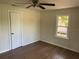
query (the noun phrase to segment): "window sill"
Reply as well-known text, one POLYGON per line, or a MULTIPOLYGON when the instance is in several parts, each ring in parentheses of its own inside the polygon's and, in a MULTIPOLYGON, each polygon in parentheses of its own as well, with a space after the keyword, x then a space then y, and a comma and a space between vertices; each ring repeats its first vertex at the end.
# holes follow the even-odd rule
POLYGON ((69 38, 68 37, 64 37, 56 36, 56 38, 61 39, 69 40, 69 38))

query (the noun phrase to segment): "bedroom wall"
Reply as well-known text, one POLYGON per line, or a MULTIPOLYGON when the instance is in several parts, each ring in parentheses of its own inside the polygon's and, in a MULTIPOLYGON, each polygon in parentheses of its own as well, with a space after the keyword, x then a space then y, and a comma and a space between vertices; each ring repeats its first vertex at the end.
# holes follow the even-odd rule
POLYGON ((58 46, 63 47, 67 49, 73 50, 74 51, 79 52, 79 7, 74 8, 63 9, 55 10, 51 10, 41 11, 41 15, 40 28, 41 26, 40 30, 40 34, 41 36, 40 35, 41 39, 40 37, 41 41, 42 41, 50 43, 58 46), (69 17, 69 21, 68 34, 69 40, 56 37, 56 19, 57 21, 56 16, 58 15, 68 15, 69 17))
POLYGON ((11 49, 11 42, 9 41, 11 41, 10 37, 11 39, 10 34, 10 27, 9 18, 10 20, 9 15, 9 11, 19 11, 17 12, 22 13, 23 20, 22 18, 21 22, 22 28, 21 26, 22 30, 22 44, 23 46, 37 41, 40 40, 37 38, 41 37, 39 35, 40 31, 39 33, 40 24, 39 26, 40 22, 40 15, 39 11, 35 10, 27 9, 16 7, 15 7, 8 5, 4 4, 0 4, 0 53, 5 52, 11 49))
POLYGON ((21 26, 22 24, 22 44, 23 46, 37 41, 39 40, 47 42, 53 44, 69 49, 74 51, 79 52, 79 15, 78 17, 79 13, 79 8, 71 8, 67 9, 53 10, 49 10, 39 11, 30 9, 26 9, 17 7, 9 6, 11 5, 0 4, 0 53, 10 50, 11 48, 10 43, 11 45, 10 38, 9 19, 9 15, 8 11, 19 11, 17 12, 22 13, 23 17, 22 15, 23 19, 20 21, 22 21, 21 26), (68 29, 69 36, 69 40, 57 38, 55 35, 56 33, 56 16, 58 15, 69 15, 70 19, 69 20, 69 31, 68 29))

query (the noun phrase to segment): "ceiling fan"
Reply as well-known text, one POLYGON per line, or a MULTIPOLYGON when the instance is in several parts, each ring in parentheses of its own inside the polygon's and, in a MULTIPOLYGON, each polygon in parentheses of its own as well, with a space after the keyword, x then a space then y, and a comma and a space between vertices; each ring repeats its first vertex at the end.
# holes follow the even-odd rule
MULTIPOLYGON (((42 9, 46 9, 47 8, 43 7, 43 5, 48 6, 55 6, 55 4, 49 3, 40 3, 39 0, 31 0, 31 2, 29 6, 25 8, 36 7, 38 7, 42 9)), ((23 3, 26 4, 28 3, 23 3)))

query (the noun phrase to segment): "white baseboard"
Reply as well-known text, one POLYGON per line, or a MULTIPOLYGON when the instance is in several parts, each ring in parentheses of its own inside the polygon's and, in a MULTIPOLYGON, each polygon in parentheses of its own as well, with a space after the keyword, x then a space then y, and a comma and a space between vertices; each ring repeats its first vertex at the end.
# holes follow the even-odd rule
MULTIPOLYGON (((33 41, 29 43, 23 45, 21 46, 25 46, 36 42, 40 40, 36 40, 34 41, 33 41)), ((6 49, 8 50, 0 51, 0 54, 10 51, 12 49, 6 49)))
POLYGON ((10 51, 10 49, 6 49, 8 50, 0 51, 0 54, 10 51))
MULTIPOLYGON (((79 51, 66 47, 62 46, 58 44, 52 43, 44 40, 40 40, 41 41, 54 45, 67 49, 75 52, 79 53, 79 51)), ((0 51, 0 54, 4 53, 8 51, 10 51, 10 49, 8 49, 4 51, 0 51)), ((39 40, 35 40, 37 41, 34 41, 24 45, 22 46, 28 45, 32 43, 34 43, 38 41, 39 41, 39 40)))
POLYGON ((25 46, 36 42, 40 40, 36 40, 31 42, 23 44, 21 45, 24 46, 25 46))
POLYGON ((58 44, 53 43, 43 40, 41 40, 41 41, 54 45, 67 49, 77 53, 79 53, 79 51, 78 51, 74 49, 69 48, 58 44))

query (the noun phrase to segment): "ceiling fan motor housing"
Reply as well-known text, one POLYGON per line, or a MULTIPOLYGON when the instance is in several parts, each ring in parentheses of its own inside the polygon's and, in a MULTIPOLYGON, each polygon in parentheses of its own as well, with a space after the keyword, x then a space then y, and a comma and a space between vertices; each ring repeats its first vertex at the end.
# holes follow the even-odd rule
POLYGON ((39 0, 32 0, 34 8, 36 5, 37 5, 39 0))

